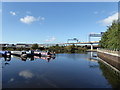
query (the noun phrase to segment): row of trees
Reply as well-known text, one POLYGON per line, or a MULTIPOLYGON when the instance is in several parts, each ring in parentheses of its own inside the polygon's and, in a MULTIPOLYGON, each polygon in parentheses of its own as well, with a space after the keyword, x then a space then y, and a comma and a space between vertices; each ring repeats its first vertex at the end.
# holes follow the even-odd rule
POLYGON ((2 50, 15 51, 19 51, 26 50, 27 51, 31 49, 29 48, 19 47, 19 48, 7 47, 3 47, 2 50))
POLYGON ((42 51, 42 47, 39 47, 38 44, 33 44, 31 48, 21 47, 4 47, 1 49, 6 50, 12 51, 16 50, 20 51, 24 50, 29 51, 27 50, 32 50, 41 49, 42 51))
POLYGON ((114 21, 111 26, 109 26, 107 30, 103 35, 100 42, 100 46, 103 48, 113 50, 120 50, 120 22, 116 21, 114 21))
POLYGON ((61 53, 77 53, 86 52, 87 50, 87 46, 76 46, 73 44, 74 45, 64 46, 59 46, 57 43, 56 46, 44 47, 39 47, 38 44, 33 44, 31 48, 26 48, 22 47, 18 48, 11 48, 13 47, 9 48, 11 47, 8 48, 4 47, 3 50, 11 50, 9 51, 17 50, 21 51, 24 50, 28 50, 26 51, 31 50, 36 50, 37 49, 43 51, 47 51, 47 50, 52 52, 61 53))
POLYGON ((46 48, 42 47, 38 47, 38 45, 37 44, 33 44, 31 48, 34 49, 38 49, 43 51, 47 51, 46 50, 58 53, 76 53, 85 52, 87 49, 87 47, 83 46, 84 47, 79 46, 75 46, 73 43, 73 45, 65 46, 59 46, 57 43, 56 46, 51 46, 46 48))
POLYGON ((87 50, 87 48, 86 47, 76 46, 73 44, 74 45, 64 46, 60 46, 57 44, 56 46, 52 46, 46 49, 50 51, 55 51, 57 53, 77 53, 86 52, 87 50))

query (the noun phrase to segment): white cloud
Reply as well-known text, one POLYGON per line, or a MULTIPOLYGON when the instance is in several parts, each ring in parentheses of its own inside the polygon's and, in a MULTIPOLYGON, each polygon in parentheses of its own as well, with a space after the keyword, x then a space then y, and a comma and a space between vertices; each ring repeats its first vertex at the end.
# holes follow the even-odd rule
POLYGON ((118 20, 118 13, 116 13, 112 15, 98 22, 101 23, 104 25, 111 25, 114 20, 118 20))
POLYGON ((19 74, 19 76, 21 76, 25 78, 26 79, 31 78, 35 75, 34 74, 27 70, 23 70, 25 71, 21 71, 19 74))
POLYGON ((33 16, 25 16, 27 17, 20 18, 20 21, 27 24, 31 24, 33 22, 38 20, 33 16))
POLYGON ((45 18, 43 17, 38 17, 30 16, 26 16, 22 18, 20 18, 20 21, 26 24, 30 24, 34 22, 43 20, 45 18))
POLYGON ((16 15, 16 12, 10 11, 10 14, 14 16, 16 15))
POLYGON ((56 40, 56 39, 53 35, 53 37, 48 38, 50 39, 44 40, 47 42, 52 42, 56 40))

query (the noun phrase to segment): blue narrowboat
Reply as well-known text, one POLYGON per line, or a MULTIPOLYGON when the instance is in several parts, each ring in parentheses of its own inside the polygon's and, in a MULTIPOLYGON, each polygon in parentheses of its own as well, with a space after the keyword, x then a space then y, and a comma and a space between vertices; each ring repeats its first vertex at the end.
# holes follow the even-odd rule
POLYGON ((11 52, 9 51, 0 51, 0 56, 6 57, 10 57, 11 56, 11 52))

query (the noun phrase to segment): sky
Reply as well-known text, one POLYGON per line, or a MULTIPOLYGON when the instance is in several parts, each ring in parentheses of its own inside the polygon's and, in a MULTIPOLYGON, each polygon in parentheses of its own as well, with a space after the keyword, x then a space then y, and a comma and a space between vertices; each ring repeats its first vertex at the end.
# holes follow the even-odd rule
POLYGON ((0 1, 0 43, 2 40, 2 3, 0 1))
MULTIPOLYGON (((2 5, 2 10, 0 8, 0 13, 2 12, 2 42, 9 43, 38 43, 42 44, 49 43, 63 43, 67 42, 67 39, 77 38, 81 42, 86 42, 88 41, 88 37, 90 33, 98 33, 103 32, 107 30, 107 26, 111 25, 112 21, 117 19, 118 17, 118 3, 116 2, 3 2, 2 5)), ((97 41, 99 39, 92 38, 93 41, 97 41)))
POLYGON ((2 0, 2 2, 119 2, 119 0, 2 0))

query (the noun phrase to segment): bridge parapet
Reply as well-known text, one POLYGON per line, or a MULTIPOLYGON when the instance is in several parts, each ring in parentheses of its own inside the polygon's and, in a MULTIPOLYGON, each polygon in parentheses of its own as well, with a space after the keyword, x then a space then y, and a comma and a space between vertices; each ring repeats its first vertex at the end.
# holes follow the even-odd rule
POLYGON ((100 42, 98 41, 93 41, 89 42, 83 42, 71 43, 63 43, 66 44, 98 44, 100 42))
POLYGON ((115 50, 111 50, 99 48, 96 50, 99 52, 101 52, 113 55, 118 56, 120 57, 120 51, 115 50))
POLYGON ((97 49, 97 56, 100 58, 98 59, 107 65, 107 66, 112 67, 110 68, 116 71, 114 72, 118 72, 117 73, 120 77, 120 51, 116 51, 103 49, 97 49))

